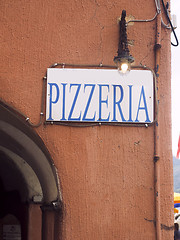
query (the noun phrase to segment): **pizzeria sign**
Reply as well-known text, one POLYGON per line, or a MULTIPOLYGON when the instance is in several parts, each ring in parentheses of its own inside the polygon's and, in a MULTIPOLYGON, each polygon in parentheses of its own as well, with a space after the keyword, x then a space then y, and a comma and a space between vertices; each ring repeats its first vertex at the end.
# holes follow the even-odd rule
POLYGON ((102 122, 137 123, 152 123, 154 119, 154 98, 153 75, 150 70, 131 70, 128 74, 122 75, 117 70, 111 69, 86 69, 64 68, 49 68, 47 71, 47 85, 46 108, 46 121, 95 122, 102 122))

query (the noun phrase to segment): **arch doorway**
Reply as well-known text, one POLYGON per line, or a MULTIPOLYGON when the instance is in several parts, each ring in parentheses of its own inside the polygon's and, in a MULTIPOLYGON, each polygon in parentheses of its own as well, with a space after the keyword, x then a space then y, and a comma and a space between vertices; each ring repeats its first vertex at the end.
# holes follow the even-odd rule
POLYGON ((11 230, 17 228, 13 233, 21 236, 19 239, 23 240, 56 239, 56 235, 59 235, 59 225, 57 219, 61 219, 62 207, 57 172, 50 155, 41 139, 32 128, 27 125, 27 124, 19 114, 0 100, 0 235, 1 233, 0 239, 8 239, 8 235, 11 230), (2 237, 4 233, 4 238, 2 237))

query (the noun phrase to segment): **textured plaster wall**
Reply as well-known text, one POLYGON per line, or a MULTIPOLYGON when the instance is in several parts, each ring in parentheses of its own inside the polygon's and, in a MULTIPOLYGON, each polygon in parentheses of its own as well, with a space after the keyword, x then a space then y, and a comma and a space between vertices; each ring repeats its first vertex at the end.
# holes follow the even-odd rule
MULTIPOLYGON (((100 239, 106 240, 121 239, 155 239, 155 208, 154 185, 154 165, 153 161, 154 145, 154 127, 127 127, 105 126, 82 128, 77 128, 53 125, 42 125, 36 130, 46 145, 58 170, 62 191, 64 205, 63 232, 63 239, 69 240, 100 239)), ((139 0, 133 1, 117 0, 71 0, 61 1, 33 0, 23 1, 1 0, 0 4, 1 12, 1 50, 0 97, 5 101, 29 117, 32 122, 38 123, 41 103, 42 83, 42 78, 45 74, 46 68, 55 62, 61 62, 77 64, 113 64, 113 58, 116 54, 118 42, 118 30, 117 19, 121 14, 122 10, 126 8, 127 16, 131 15, 138 19, 151 19, 155 14, 155 4, 153 0, 149 1, 139 0)), ((160 65, 160 77, 158 86, 160 105, 159 109, 160 147, 160 159, 161 217, 162 239, 168 240, 173 238, 173 198, 171 138, 170 53, 170 31, 162 29, 162 43, 160 65)), ((155 64, 154 48, 156 32, 156 21, 148 23, 135 23, 128 27, 128 37, 131 43, 130 50, 135 59, 135 65, 144 64, 154 69, 155 64)))

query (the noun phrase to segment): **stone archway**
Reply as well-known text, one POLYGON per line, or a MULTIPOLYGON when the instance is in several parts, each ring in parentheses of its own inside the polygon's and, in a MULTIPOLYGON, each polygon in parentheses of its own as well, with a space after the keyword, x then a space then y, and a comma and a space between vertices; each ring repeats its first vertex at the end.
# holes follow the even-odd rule
MULTIPOLYGON (((51 234, 53 234, 55 224, 52 224, 52 218, 57 218, 57 212, 61 215, 61 198, 58 179, 57 172, 50 155, 42 140, 36 133, 15 110, 0 101, 0 178, 4 187, 4 196, 5 196, 12 192, 16 191, 19 196, 19 201, 25 205, 28 205, 28 209, 32 210, 21 219, 23 223, 28 218, 28 222, 34 224, 31 217, 36 218, 37 207, 42 209, 42 217, 41 226, 39 226, 40 232, 42 228, 42 239, 47 238, 46 230, 49 223, 48 218, 48 213, 51 217, 51 234)), ((25 230, 29 233, 24 235, 23 239, 33 239, 33 237, 29 235, 31 231, 25 230)), ((13 207, 13 196, 7 201, 11 201, 13 207)), ((10 211, 6 205, 7 211, 10 211)), ((10 213, 13 213, 12 209, 10 213)))

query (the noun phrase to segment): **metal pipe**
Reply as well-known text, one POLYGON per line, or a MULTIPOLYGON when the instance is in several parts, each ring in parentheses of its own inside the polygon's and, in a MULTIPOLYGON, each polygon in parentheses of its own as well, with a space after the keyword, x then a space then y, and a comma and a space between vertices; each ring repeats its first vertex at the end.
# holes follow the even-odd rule
MULTIPOLYGON (((155 106, 155 115, 157 115, 156 123, 154 125, 154 178, 155 184, 155 206, 156 226, 156 240, 161 240, 161 228, 160 209, 160 160, 159 153, 160 155, 159 149, 160 145, 159 128, 159 114, 157 114, 158 110, 158 106, 156 105, 155 106)), ((155 61, 156 67, 155 65, 155 70, 157 81, 157 96, 158 104, 159 106, 159 98, 158 87, 158 83, 160 80, 159 75, 160 77, 160 64, 161 36, 161 12, 159 12, 157 18, 156 38, 155 51, 155 61)))

